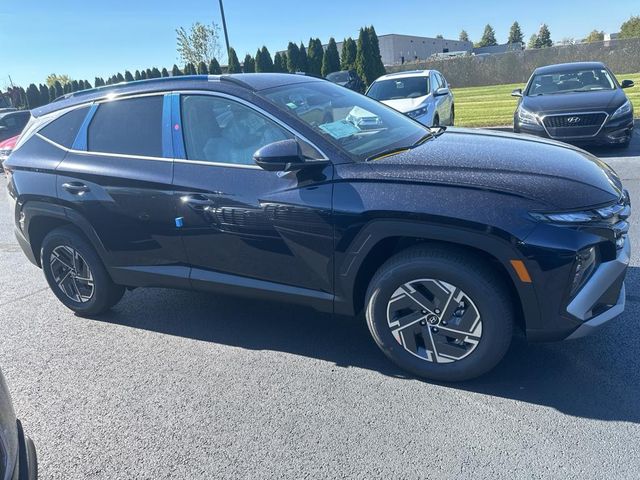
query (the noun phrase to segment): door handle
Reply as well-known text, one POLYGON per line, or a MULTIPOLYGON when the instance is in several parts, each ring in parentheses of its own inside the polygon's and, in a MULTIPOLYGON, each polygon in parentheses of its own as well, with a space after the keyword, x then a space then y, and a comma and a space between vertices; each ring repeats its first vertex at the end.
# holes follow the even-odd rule
POLYGON ((199 194, 195 194, 191 195, 185 195, 180 198, 182 203, 186 204, 193 209, 198 211, 202 211, 206 210, 214 205, 214 204, 210 199, 203 195, 199 194))
POLYGON ((72 194, 77 195, 81 195, 85 193, 90 191, 90 188, 86 185, 79 182, 66 182, 61 185, 65 190, 72 194))

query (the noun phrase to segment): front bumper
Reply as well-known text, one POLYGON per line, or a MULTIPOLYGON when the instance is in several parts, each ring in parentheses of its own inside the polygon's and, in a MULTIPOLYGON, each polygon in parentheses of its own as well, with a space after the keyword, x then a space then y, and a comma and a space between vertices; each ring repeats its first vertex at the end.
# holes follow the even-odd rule
POLYGON ((624 247, 620 250, 615 260, 601 264, 567 307, 567 312, 577 318, 584 321, 567 339, 581 338, 594 332, 605 324, 623 313, 625 306, 625 292, 624 279, 630 259, 630 240, 626 238, 624 247), (609 304, 607 298, 611 298, 612 290, 619 290, 615 304, 609 304))
POLYGON ((568 136, 556 137, 549 135, 548 131, 541 125, 536 125, 519 123, 516 118, 513 129, 517 133, 524 133, 577 145, 591 145, 595 146, 600 145, 619 145, 628 143, 632 138, 634 126, 634 120, 632 115, 628 115, 612 120, 607 120, 606 122, 596 135, 585 137, 574 137, 568 136))

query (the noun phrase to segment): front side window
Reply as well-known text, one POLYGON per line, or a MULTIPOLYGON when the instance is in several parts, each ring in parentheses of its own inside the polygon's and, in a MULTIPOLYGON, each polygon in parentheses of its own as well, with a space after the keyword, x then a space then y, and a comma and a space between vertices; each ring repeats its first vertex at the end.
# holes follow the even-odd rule
POLYGON ((429 77, 405 77, 405 78, 382 80, 374 82, 366 95, 379 101, 421 97, 429 94, 429 77))
POLYGON ((598 68, 596 69, 587 69, 536 75, 532 78, 527 95, 533 96, 579 92, 583 92, 607 90, 614 90, 616 86, 611 74, 605 69, 598 68))
POLYGON ((162 157, 162 121, 163 97, 159 95, 112 101, 100 104, 92 120, 88 130, 87 145, 89 151, 96 152, 155 157, 162 157))
POLYGON ((409 147, 427 134, 429 130, 400 113, 372 99, 329 82, 319 81, 308 82, 277 87, 260 92, 265 98, 281 109, 299 118, 327 140, 357 160, 363 160, 393 148, 409 147))
POLYGON ((184 143, 187 159, 242 165, 254 165, 253 154, 262 147, 273 142, 295 138, 292 134, 268 118, 249 107, 227 98, 205 95, 187 95, 182 97, 181 104, 184 143))

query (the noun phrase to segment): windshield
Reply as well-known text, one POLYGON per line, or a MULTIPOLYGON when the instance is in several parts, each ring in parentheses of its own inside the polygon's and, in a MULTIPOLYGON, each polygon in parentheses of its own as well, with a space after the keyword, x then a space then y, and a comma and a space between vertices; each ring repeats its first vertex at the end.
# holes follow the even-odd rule
POLYGON ((405 78, 375 81, 367 93, 370 97, 380 101, 410 98, 416 98, 428 95, 429 91, 429 77, 407 77, 405 78))
POLYGON ((610 73, 605 69, 600 68, 598 69, 592 69, 576 70, 551 74, 539 75, 535 75, 532 80, 528 92, 528 96, 534 96, 556 94, 572 92, 583 92, 609 90, 615 89, 615 83, 610 73))
POLYGON ((350 80, 350 76, 348 71, 340 71, 338 72, 330 73, 326 78, 331 81, 334 82, 347 82, 350 80))
POLYGON ((329 82, 319 81, 277 87, 261 91, 262 95, 277 106, 295 115, 332 143, 357 159, 362 160, 396 148, 409 147, 427 134, 429 130, 406 116, 367 97, 329 82))

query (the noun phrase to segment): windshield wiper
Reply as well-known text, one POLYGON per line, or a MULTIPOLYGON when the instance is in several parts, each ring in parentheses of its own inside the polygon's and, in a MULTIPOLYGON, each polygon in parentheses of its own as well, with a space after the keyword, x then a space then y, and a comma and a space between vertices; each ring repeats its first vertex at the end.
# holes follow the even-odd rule
POLYGON ((441 127, 441 131, 435 133, 431 130, 418 139, 415 143, 410 146, 397 147, 377 153, 369 157, 367 157, 366 161, 370 161, 393 155, 401 153, 412 149, 417 147, 421 145, 428 140, 436 136, 438 136, 444 131, 444 127, 441 127))

